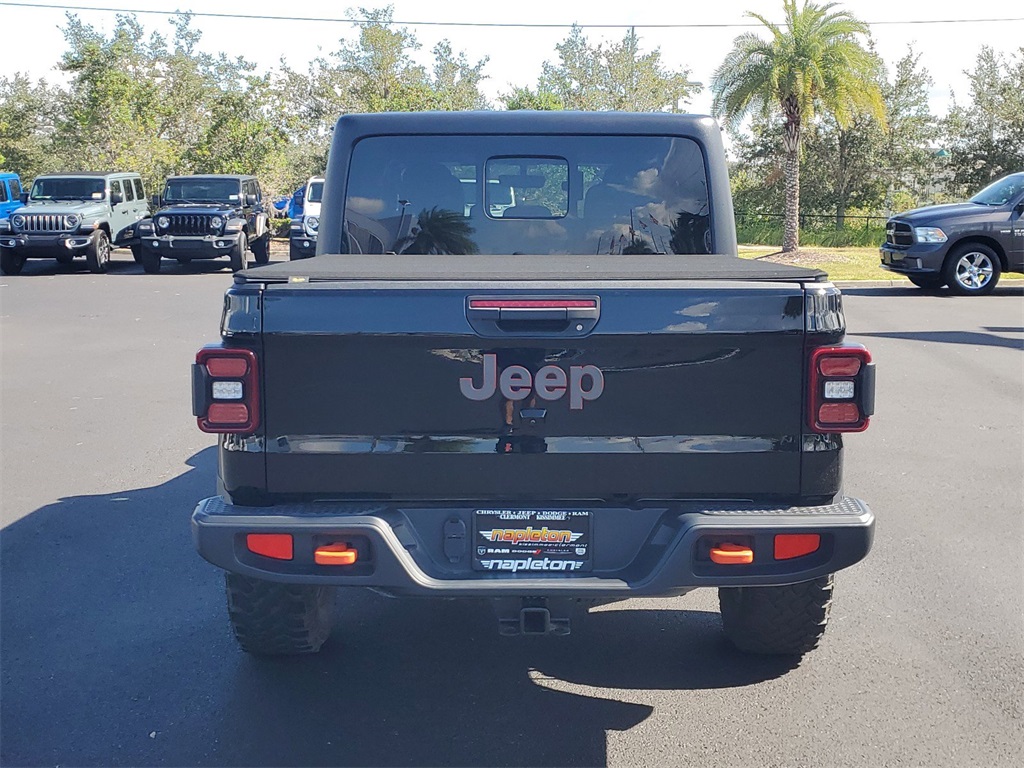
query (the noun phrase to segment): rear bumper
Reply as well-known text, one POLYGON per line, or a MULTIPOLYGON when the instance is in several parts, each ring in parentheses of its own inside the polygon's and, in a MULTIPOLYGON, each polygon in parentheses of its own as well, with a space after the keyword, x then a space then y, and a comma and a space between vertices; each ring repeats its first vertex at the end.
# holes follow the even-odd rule
POLYGON ((371 587, 398 595, 498 597, 504 596, 619 597, 681 594, 698 587, 779 585, 808 580, 849 567, 867 556, 873 539, 874 516, 863 501, 847 497, 825 506, 765 508, 747 504, 672 503, 631 508, 591 506, 594 554, 591 571, 577 574, 493 573, 472 569, 471 522, 474 506, 338 502, 252 507, 236 506, 214 496, 200 502, 192 515, 192 532, 198 551, 206 560, 228 571, 275 582, 371 587), (294 537, 293 559, 277 560, 248 551, 245 538, 251 533, 288 533, 294 537), (774 559, 775 534, 816 533, 822 537, 817 552, 788 560, 774 559), (320 545, 344 540, 359 552, 358 562, 352 566, 317 565, 312 552, 320 545), (738 542, 754 550, 754 563, 721 565, 709 560, 709 547, 725 541, 738 542), (462 541, 451 534, 462 529, 462 541))

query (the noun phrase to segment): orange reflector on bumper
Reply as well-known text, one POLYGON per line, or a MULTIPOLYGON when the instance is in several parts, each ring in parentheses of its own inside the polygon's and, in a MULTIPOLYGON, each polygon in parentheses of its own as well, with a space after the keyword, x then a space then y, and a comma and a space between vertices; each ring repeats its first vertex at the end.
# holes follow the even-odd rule
POLYGON ((738 564, 751 564, 754 558, 754 554, 751 548, 739 545, 728 543, 724 543, 710 549, 710 558, 714 563, 727 565, 738 564))
POLYGON ((807 555, 817 551, 820 546, 820 534, 781 534, 774 537, 774 556, 776 560, 787 560, 807 555))
POLYGON ((315 563, 323 565, 352 565, 357 561, 358 555, 357 551, 353 549, 349 549, 347 544, 343 542, 339 542, 322 546, 317 548, 314 553, 315 563))
POLYGON ((252 552, 270 558, 282 560, 293 560, 293 537, 289 534, 248 534, 246 538, 247 548, 252 552))

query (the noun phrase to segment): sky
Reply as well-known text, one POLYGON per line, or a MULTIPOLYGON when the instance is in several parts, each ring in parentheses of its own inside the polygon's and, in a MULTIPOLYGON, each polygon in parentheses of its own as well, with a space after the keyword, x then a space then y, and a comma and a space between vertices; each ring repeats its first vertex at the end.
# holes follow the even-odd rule
MULTIPOLYGON (((535 85, 544 61, 558 59, 554 46, 568 35, 571 23, 580 23, 591 42, 621 39, 630 25, 636 25, 643 51, 660 48, 665 67, 689 69, 691 79, 705 86, 687 105, 688 111, 708 114, 711 110, 710 78, 739 33, 757 30, 758 22, 745 16, 749 10, 777 22, 782 20, 782 0, 717 0, 711 3, 682 0, 615 4, 598 0, 523 0, 492 2, 477 0, 392 0, 395 21, 406 23, 422 45, 419 60, 428 64, 432 46, 444 37, 473 61, 489 56, 483 90, 492 101, 515 85, 535 85), (446 22, 565 24, 560 28, 440 26, 416 25, 423 21, 446 22), (655 28, 647 25, 702 25, 746 25, 742 26, 655 28), (589 28, 585 25, 621 25, 615 28, 589 28)), ((929 94, 933 114, 945 115, 954 99, 963 104, 969 100, 969 86, 964 71, 972 69, 982 44, 1008 55, 1024 47, 1024 4, 1007 0, 965 5, 922 0, 849 0, 838 5, 870 24, 877 50, 891 70, 912 43, 934 82, 929 94), (958 20, 954 23, 900 24, 890 23, 935 20, 958 20), (1000 21, 971 23, 967 19, 1004 19, 1000 21)), ((353 40, 358 33, 352 24, 296 20, 292 17, 351 18, 347 4, 320 0, 248 0, 243 4, 219 4, 189 0, 71 0, 70 5, 121 10, 180 10, 237 12, 290 18, 286 20, 195 18, 192 25, 203 33, 201 48, 243 57, 269 70, 283 58, 293 68, 302 71, 311 58, 337 49, 339 39, 353 40)), ((60 28, 65 19, 64 6, 45 9, 13 6, 0 1, 0 28, 5 56, 0 76, 21 72, 59 82, 63 79, 54 67, 65 47, 60 28)), ((73 10, 83 21, 109 33, 116 18, 113 11, 73 10)), ((141 13, 137 17, 147 31, 170 32, 169 18, 141 13)), ((27 3, 58 5, 54 0, 23 0, 27 3)), ((387 3, 362 0, 365 7, 380 7, 387 3)))

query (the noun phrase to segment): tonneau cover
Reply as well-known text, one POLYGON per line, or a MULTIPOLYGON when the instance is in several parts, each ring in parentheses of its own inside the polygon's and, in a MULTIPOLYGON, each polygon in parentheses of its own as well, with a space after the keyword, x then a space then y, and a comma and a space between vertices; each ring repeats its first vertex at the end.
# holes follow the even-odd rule
POLYGON ((827 280, 827 275, 819 270, 715 254, 689 255, 646 255, 633 257, 618 255, 386 255, 325 255, 310 259, 278 263, 247 269, 236 273, 235 282, 287 282, 295 280, 324 281, 484 281, 647 280, 724 280, 804 282, 827 280))

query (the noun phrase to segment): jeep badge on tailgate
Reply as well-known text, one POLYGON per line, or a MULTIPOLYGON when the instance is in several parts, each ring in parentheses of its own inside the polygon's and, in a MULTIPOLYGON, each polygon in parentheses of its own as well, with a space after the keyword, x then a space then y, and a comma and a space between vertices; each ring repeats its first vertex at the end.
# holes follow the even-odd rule
POLYGON ((512 365, 505 368, 499 377, 497 371, 497 356, 493 354, 484 354, 482 380, 480 387, 475 387, 472 378, 462 377, 459 382, 462 394, 471 400, 480 401, 489 399, 499 387, 502 394, 506 399, 515 401, 526 399, 533 388, 541 399, 552 401, 562 398, 568 388, 570 409, 581 410, 585 401, 596 400, 604 391, 604 377, 602 371, 595 365, 571 366, 568 374, 558 366, 548 365, 539 369, 535 376, 524 366, 512 365))

